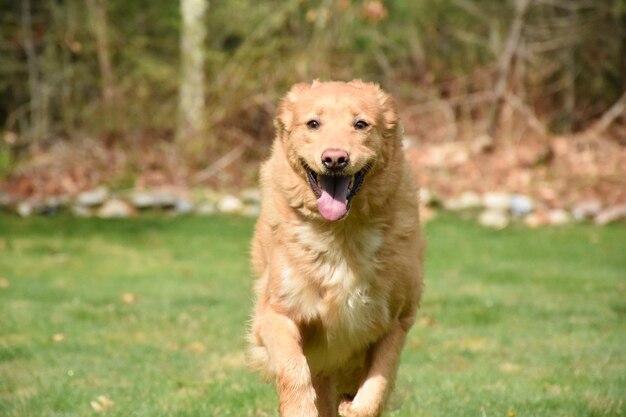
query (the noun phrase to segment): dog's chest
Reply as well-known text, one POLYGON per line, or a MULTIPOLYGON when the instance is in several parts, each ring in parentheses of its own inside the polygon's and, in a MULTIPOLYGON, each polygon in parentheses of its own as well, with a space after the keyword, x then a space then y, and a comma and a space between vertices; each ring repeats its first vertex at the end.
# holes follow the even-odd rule
MULTIPOLYGON (((376 281, 378 272, 377 255, 383 241, 382 227, 368 227, 349 234, 338 235, 331 233, 321 233, 307 226, 300 226, 296 231, 296 239, 307 254, 307 261, 300 265, 294 265, 294 269, 310 274, 307 284, 299 290, 291 289, 293 307, 297 309, 304 320, 319 321, 323 329, 323 337, 331 350, 333 345, 354 348, 358 345, 370 342, 389 325, 389 312, 386 295, 380 283, 376 281)), ((283 275, 283 286, 299 285, 303 282, 283 275)))

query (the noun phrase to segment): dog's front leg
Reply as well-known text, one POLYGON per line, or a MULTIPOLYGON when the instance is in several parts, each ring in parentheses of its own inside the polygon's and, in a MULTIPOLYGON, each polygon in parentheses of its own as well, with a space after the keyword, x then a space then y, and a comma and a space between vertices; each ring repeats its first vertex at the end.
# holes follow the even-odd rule
POLYGON ((356 395, 351 403, 343 405, 340 409, 342 415, 346 417, 377 417, 381 415, 388 395, 393 385, 398 368, 400 356, 409 326, 404 326, 401 322, 396 322, 391 329, 379 342, 374 345, 372 353, 372 360, 370 368, 365 379, 359 388, 356 395))
POLYGON ((298 327, 292 320, 285 316, 277 313, 268 308, 259 321, 259 334, 264 345, 267 350, 272 368, 276 371, 276 382, 279 398, 279 408, 281 417, 317 417, 318 415, 315 404, 316 396, 312 381, 310 370, 302 350, 301 337, 298 327))

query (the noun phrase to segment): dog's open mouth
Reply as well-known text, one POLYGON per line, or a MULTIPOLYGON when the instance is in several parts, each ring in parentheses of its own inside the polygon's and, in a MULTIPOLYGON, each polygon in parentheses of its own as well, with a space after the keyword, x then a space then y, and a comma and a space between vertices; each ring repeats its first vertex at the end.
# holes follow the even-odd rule
POLYGON ((352 198, 357 194, 362 185, 369 166, 367 166, 353 175, 331 174, 321 174, 317 173, 311 169, 305 164, 303 164, 308 180, 310 186, 317 198, 317 203, 320 214, 326 219, 330 221, 336 221, 344 217, 348 212, 352 198))

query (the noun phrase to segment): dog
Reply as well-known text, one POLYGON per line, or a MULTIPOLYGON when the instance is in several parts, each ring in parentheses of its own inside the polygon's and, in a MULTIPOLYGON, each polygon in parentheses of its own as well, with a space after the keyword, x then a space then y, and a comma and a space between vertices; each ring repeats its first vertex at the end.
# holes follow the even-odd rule
POLYGON ((252 265, 257 277, 255 284, 256 303, 249 332, 251 366, 276 383, 280 415, 284 417, 379 417, 394 383, 405 338, 415 319, 422 291, 422 243, 416 182, 404 157, 399 119, 393 100, 377 85, 355 80, 350 82, 315 82, 295 84, 279 104, 275 121, 276 134, 270 158, 261 166, 260 179, 262 200, 251 248, 252 265))

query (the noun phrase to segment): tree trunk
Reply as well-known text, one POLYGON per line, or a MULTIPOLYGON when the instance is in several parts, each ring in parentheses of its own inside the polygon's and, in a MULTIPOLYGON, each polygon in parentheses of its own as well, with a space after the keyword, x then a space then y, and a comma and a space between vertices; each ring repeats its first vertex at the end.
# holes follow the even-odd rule
POLYGON ((101 78, 102 97, 106 105, 110 105, 114 95, 114 87, 113 74, 110 59, 108 36, 107 9, 107 0, 87 0, 87 6, 92 22, 92 26, 96 40, 98 58, 100 71, 102 79, 101 78))
POLYGON ((109 129, 114 131, 118 129, 118 113, 115 96, 115 89, 113 72, 110 57, 110 53, 108 31, 107 6, 108 0, 87 0, 86 3, 91 22, 91 26, 95 37, 99 67, 101 78, 101 92, 104 109, 105 118, 108 122, 109 129))
POLYGON ((493 139, 506 93, 511 67, 519 45, 524 24, 524 18, 532 0, 515 0, 515 15, 508 34, 504 49, 499 57, 498 68, 498 76, 494 90, 494 100, 489 112, 487 119, 487 133, 489 137, 493 139))
POLYGON ((208 0, 181 0, 182 29, 181 38, 181 75, 179 95, 179 116, 177 134, 177 141, 185 148, 189 150, 197 149, 200 144, 200 138, 205 128, 205 84, 204 70, 205 54, 204 45, 206 34, 204 19, 208 4, 208 0))
POLYGON ((46 97, 46 87, 41 81, 39 64, 33 37, 31 5, 30 0, 21 0, 21 27, 23 35, 22 41, 27 63, 28 81, 29 94, 30 98, 29 103, 29 133, 30 139, 39 140, 46 134, 48 127, 48 119, 46 97))

